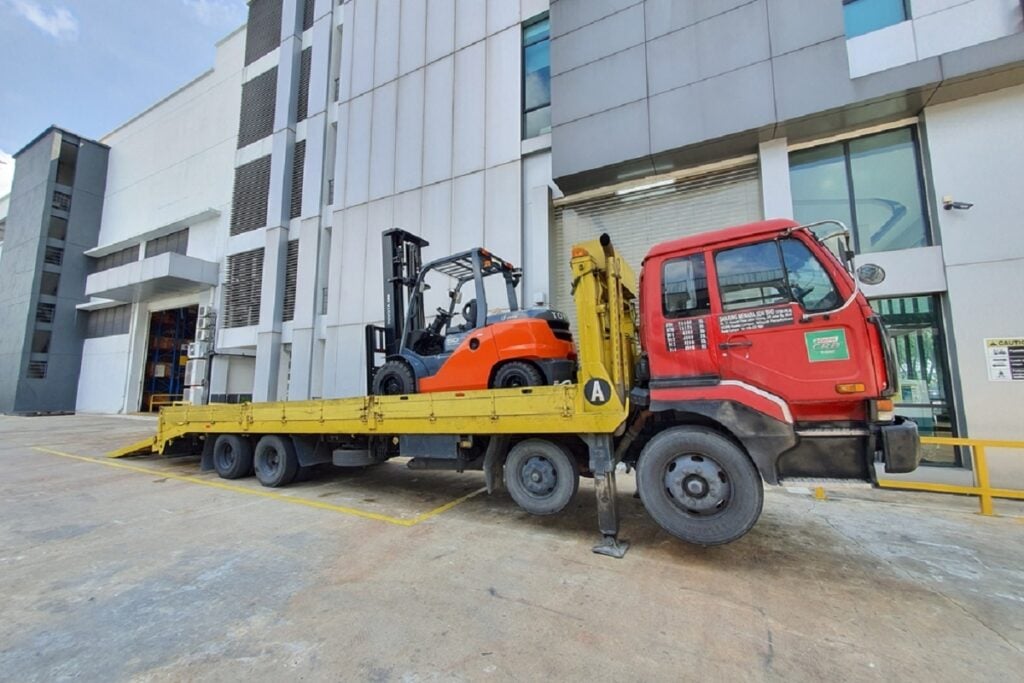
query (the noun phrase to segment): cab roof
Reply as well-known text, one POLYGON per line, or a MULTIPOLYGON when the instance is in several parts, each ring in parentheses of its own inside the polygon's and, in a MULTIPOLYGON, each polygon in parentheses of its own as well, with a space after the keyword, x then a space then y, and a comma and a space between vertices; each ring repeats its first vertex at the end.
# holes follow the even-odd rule
POLYGON ((707 232, 703 232, 658 244, 651 248, 645 257, 644 262, 650 258, 666 254, 697 250, 706 248, 717 243, 725 243, 737 240, 759 237, 773 234, 789 228, 799 227, 799 223, 790 219, 770 219, 707 232))

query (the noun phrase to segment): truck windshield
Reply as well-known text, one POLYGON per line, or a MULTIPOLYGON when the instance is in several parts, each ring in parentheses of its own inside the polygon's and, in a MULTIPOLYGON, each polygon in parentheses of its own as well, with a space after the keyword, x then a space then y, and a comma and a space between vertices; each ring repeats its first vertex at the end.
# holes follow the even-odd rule
POLYGON ((731 311, 775 305, 791 301, 798 303, 809 313, 831 310, 839 306, 842 301, 826 271, 806 245, 793 237, 780 240, 749 245, 723 251, 716 254, 715 260, 723 311, 731 311))

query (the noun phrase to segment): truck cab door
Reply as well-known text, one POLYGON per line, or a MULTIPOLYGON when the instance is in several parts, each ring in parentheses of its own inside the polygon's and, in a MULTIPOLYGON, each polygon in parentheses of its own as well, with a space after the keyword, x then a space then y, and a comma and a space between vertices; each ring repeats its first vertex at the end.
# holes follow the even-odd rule
POLYGON ((781 397, 789 404, 796 420, 849 420, 863 418, 865 398, 875 395, 875 374, 866 324, 858 301, 843 309, 846 298, 851 294, 850 284, 833 274, 815 254, 813 238, 797 232, 791 236, 720 250, 713 255, 715 284, 712 302, 719 364, 723 380, 740 381, 781 397), (842 289, 836 286, 837 278, 846 286, 842 289))
POLYGON ((644 335, 645 346, 650 364, 652 388, 668 388, 698 386, 717 383, 719 379, 711 330, 712 316, 705 253, 700 253, 657 259, 645 264, 645 268, 657 272, 657 276, 642 277, 641 313, 642 328, 651 332, 644 335))

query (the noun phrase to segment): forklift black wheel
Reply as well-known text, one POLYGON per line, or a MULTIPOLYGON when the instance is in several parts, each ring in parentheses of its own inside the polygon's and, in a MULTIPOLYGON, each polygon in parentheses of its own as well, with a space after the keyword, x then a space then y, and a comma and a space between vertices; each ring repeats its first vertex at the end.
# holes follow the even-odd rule
POLYGON ((517 387, 540 386, 544 384, 544 377, 538 368, 530 363, 522 361, 511 361, 499 367, 494 376, 491 388, 512 388, 517 387))
POLYGON ((579 471, 577 462, 570 452, 560 445, 543 439, 527 439, 516 444, 509 452, 504 467, 504 480, 506 488, 515 502, 525 511, 535 515, 553 515, 565 509, 577 494, 579 482, 579 471))
POLYGON ((254 452, 254 466, 256 478, 265 487, 278 487, 287 485, 295 479, 300 467, 294 446, 290 438, 273 435, 265 435, 259 441, 254 452))
POLYGON ((238 479, 251 475, 253 470, 253 454, 250 442, 246 439, 237 435, 223 434, 216 438, 213 448, 213 459, 214 469, 221 478, 228 479, 238 479))
POLYGON ((637 465, 637 485, 642 503, 650 515, 662 528, 683 541, 704 546, 726 544, 741 537, 756 523, 763 506, 763 489, 760 476, 750 459, 739 447, 722 435, 703 427, 677 427, 661 432, 644 447, 637 465))
POLYGON ((412 370, 407 363, 400 360, 390 360, 378 369, 373 378, 372 394, 377 395, 399 395, 416 393, 416 381, 412 370))

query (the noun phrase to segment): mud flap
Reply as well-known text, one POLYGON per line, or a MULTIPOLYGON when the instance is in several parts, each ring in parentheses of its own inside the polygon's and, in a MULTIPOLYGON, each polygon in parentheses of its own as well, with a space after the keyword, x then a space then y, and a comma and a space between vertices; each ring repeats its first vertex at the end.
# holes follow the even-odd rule
POLYGON ((492 436, 489 441, 484 458, 483 468, 486 487, 488 494, 492 493, 502 486, 504 465, 508 450, 509 436, 492 436))

